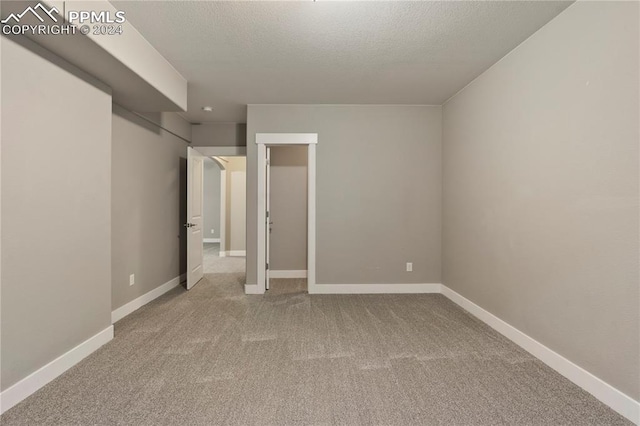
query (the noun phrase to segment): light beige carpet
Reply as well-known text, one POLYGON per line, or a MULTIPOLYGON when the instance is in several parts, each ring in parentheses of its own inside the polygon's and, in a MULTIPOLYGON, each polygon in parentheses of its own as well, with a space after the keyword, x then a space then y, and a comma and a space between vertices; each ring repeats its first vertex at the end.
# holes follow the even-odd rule
POLYGON ((283 425, 300 424, 383 425, 607 425, 628 424, 623 418, 440 295, 307 295, 302 280, 275 280, 267 296, 244 296, 242 274, 210 274, 190 292, 178 288, 116 323, 116 339, 1 417, 2 425, 283 425))
POLYGON ((219 257, 220 243, 205 243, 203 247, 203 270, 205 274, 210 273, 245 273, 246 264, 245 257, 237 257, 233 256, 219 257))

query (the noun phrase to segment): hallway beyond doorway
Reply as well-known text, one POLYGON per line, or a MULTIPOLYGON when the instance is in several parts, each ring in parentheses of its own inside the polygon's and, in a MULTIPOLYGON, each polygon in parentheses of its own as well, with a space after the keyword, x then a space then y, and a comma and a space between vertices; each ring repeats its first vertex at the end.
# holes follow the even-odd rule
POLYGON ((219 257, 220 249, 220 243, 204 243, 204 261, 203 265, 205 274, 214 273, 245 273, 246 267, 245 257, 219 257))

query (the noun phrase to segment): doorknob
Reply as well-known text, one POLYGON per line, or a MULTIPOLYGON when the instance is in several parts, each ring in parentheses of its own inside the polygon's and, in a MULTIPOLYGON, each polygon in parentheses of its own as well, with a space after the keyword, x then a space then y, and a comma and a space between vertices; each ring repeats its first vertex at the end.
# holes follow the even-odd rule
POLYGON ((190 223, 185 223, 183 226, 187 228, 193 227, 197 225, 196 224, 190 223))

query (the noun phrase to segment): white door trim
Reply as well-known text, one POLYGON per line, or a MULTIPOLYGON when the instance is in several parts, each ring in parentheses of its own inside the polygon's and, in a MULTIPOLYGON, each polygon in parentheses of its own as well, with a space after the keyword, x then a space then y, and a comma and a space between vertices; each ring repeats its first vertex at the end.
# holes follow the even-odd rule
POLYGON ((220 190, 220 222, 219 226, 220 232, 220 254, 226 251, 227 228, 226 224, 227 196, 227 178, 227 173, 226 169, 221 169, 220 182, 221 185, 220 190))
POLYGON ((308 256, 307 263, 307 277, 308 291, 310 294, 315 292, 317 287, 316 282, 316 154, 317 134, 315 134, 315 142, 308 144, 308 160, 307 164, 308 174, 308 216, 307 220, 308 224, 307 249, 308 256))
POLYGON ((246 157, 246 147, 242 146, 193 146, 196 150, 205 156, 211 157, 216 156, 235 156, 246 157))
POLYGON ((270 202, 271 192, 270 193, 271 177, 271 149, 269 145, 266 145, 266 156, 265 179, 265 209, 267 213, 265 229, 265 261, 266 265, 265 272, 265 289, 270 290, 270 280, 271 276, 269 264, 270 260, 271 224, 272 222, 270 202))
POLYGON ((307 247, 308 258, 307 263, 307 280, 309 293, 315 292, 316 284, 316 147, 318 140, 318 133, 257 133, 255 142, 258 148, 257 171, 258 212, 257 219, 257 231, 258 235, 257 244, 257 288, 255 293, 261 294, 265 292, 266 266, 266 172, 266 145, 307 145, 308 151, 307 169, 308 173, 308 209, 307 226, 308 230, 307 247))
POLYGON ((318 138, 318 133, 256 133, 256 144, 261 145, 304 145, 317 144, 318 138))

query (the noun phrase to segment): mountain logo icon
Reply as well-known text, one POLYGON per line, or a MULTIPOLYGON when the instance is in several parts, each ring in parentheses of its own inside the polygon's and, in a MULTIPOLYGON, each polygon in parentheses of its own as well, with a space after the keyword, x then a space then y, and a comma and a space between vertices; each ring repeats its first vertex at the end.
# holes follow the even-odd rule
POLYGON ((42 16, 38 13, 38 9, 42 13, 49 17, 54 22, 58 21, 54 13, 59 13, 58 9, 54 7, 48 9, 39 2, 37 5, 33 7, 29 6, 22 12, 18 14, 13 13, 9 14, 6 18, 0 21, 3 24, 8 24, 12 20, 17 24, 28 13, 30 13, 36 17, 41 23, 45 22, 42 16))

